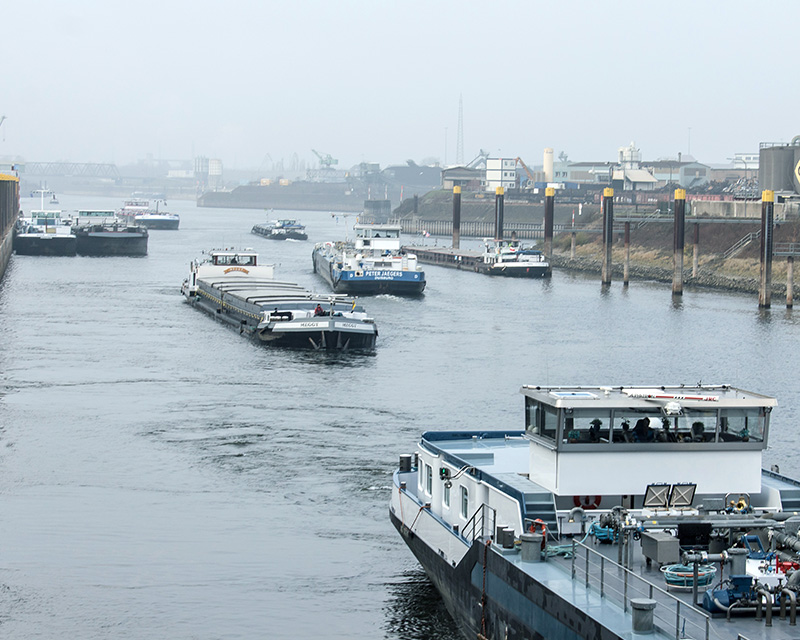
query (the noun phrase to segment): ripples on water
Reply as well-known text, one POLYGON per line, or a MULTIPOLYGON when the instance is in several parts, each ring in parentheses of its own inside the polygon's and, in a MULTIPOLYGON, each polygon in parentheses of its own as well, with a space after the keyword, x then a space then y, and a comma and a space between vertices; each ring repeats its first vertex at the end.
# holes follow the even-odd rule
MULTIPOLYGON (((173 202, 183 221, 180 232, 152 232, 147 258, 15 258, 0 289, 0 632, 8 637, 220 638, 309 637, 456 638, 440 599, 387 519, 390 479, 398 454, 411 451, 422 430, 521 427, 521 384, 636 384, 722 381, 779 396, 767 460, 796 475, 794 422, 800 398, 789 375, 799 330, 797 316, 779 306, 759 313, 755 296, 690 292, 673 303, 668 285, 643 283, 601 289, 598 278, 556 273, 551 282, 503 280, 430 267, 425 297, 413 300, 380 295, 363 301, 379 328, 378 348, 373 355, 285 351, 262 347, 182 303, 178 291, 190 260, 214 246, 253 246, 275 263, 278 276, 324 292, 324 283, 311 272, 312 243, 344 237, 343 222, 321 212, 302 215, 311 236, 308 243, 280 243, 250 235, 250 226, 264 218, 264 212, 204 210, 173 202)), ((64 208, 118 206, 118 201, 81 201, 73 197, 64 208)))

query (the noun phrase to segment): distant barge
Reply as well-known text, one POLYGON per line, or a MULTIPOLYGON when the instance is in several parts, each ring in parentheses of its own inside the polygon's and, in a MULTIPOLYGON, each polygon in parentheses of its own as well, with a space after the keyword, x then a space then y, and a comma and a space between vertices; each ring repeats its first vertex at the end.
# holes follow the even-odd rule
POLYGON ((410 246, 404 247, 405 251, 415 253, 419 262, 505 277, 543 278, 552 276, 551 264, 540 251, 524 247, 516 240, 505 241, 485 239, 485 251, 430 247, 410 246))

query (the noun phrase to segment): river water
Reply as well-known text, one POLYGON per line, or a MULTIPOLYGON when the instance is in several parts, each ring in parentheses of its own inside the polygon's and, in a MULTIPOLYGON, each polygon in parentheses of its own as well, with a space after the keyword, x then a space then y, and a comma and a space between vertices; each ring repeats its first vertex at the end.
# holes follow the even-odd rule
MULTIPOLYGON (((521 384, 623 384, 728 383, 779 397, 765 463, 797 477, 797 415, 800 399, 792 367, 800 336, 800 316, 779 306, 759 312, 756 296, 689 291, 676 304, 667 285, 639 282, 602 289, 598 277, 556 272, 548 282, 499 279, 437 267, 427 267, 428 289, 420 300, 381 296, 363 299, 380 330, 375 355, 285 351, 256 344, 184 303, 178 289, 191 261, 207 248, 255 246, 280 277, 325 292, 325 285, 311 270, 312 243, 343 238, 350 219, 321 212, 294 214, 308 226, 309 242, 276 242, 249 234, 251 226, 267 218, 263 211, 204 209, 177 200, 168 207, 182 216, 180 231, 151 231, 147 258, 47 258, 14 256, 0 291, 0 636, 12 638, 319 638, 456 639, 454 628, 437 596, 388 519, 390 478, 399 454, 411 452, 420 433, 428 429, 522 428, 521 384)), ((112 198, 61 196, 61 208, 117 208, 123 203, 112 198)), ((26 197, 23 210, 39 205, 26 197)))

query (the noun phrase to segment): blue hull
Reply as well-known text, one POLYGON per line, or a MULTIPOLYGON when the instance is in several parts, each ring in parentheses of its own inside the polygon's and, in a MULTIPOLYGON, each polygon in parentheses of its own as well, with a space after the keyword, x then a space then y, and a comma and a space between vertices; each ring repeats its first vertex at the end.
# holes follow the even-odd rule
POLYGON ((315 272, 324 278, 335 293, 354 295, 364 295, 387 294, 405 296, 416 296, 422 294, 426 285, 425 274, 421 271, 366 270, 360 271, 341 271, 335 268, 324 254, 314 250, 312 256, 315 272))

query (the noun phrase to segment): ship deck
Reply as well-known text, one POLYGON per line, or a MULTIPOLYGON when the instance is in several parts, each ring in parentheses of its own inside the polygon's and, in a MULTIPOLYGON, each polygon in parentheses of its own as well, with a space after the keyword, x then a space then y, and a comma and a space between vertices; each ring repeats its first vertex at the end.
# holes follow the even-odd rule
MULTIPOLYGON (((736 640, 740 634, 749 640, 797 640, 800 636, 796 627, 790 626, 788 612, 785 620, 779 619, 779 607, 773 606, 771 627, 766 626, 766 610, 758 621, 754 612, 735 615, 730 623, 725 616, 715 618, 699 606, 694 607, 692 590, 668 586, 658 564, 653 562, 648 566, 639 542, 634 542, 629 554, 630 572, 625 579, 626 571, 618 565, 619 548, 618 544, 602 544, 587 538, 586 547, 579 548, 573 563, 572 537, 553 538, 548 539, 549 558, 544 563, 523 563, 519 549, 507 550, 495 544, 492 549, 568 601, 588 612, 622 637, 631 637, 630 604, 627 613, 623 604, 633 598, 652 598, 658 603, 654 612, 657 629, 669 638, 716 638, 736 640)), ((458 464, 471 466, 479 470, 484 481, 499 487, 508 487, 524 495, 541 492, 544 488, 528 479, 526 473, 529 463, 529 442, 520 431, 503 432, 439 432, 425 434, 422 440, 438 449, 445 459, 458 464)), ((764 470, 761 485, 781 491, 798 491, 798 482, 764 470)), ((768 521, 752 515, 754 526, 764 526, 768 521)), ((698 600, 702 601, 703 592, 709 587, 699 587, 698 600)), ((719 577, 715 577, 710 586, 718 585, 719 577)), ((576 541, 581 541, 582 534, 574 536, 576 541)), ((677 523, 680 518, 673 515, 672 520, 677 523)))
MULTIPOLYGON (((692 638, 699 640, 706 638, 705 621, 709 621, 709 638, 736 640, 741 636, 749 640, 797 640, 800 634, 796 626, 790 626, 788 611, 785 620, 780 620, 778 607, 773 607, 771 627, 766 626, 766 612, 762 612, 762 618, 758 620, 753 612, 732 616, 730 623, 725 616, 713 617, 700 606, 694 607, 692 588, 667 587, 659 565, 654 562, 648 567, 637 543, 634 543, 633 560, 627 582, 627 598, 652 598, 658 603, 654 612, 656 626, 668 637, 692 638), (676 637, 676 622, 681 635, 676 637)), ((616 544, 589 544, 590 549, 588 566, 585 552, 579 548, 573 559, 569 551, 572 542, 564 538, 561 542, 567 555, 551 556, 546 563, 522 563, 521 554, 510 555, 509 560, 563 597, 617 630, 630 632, 631 620, 625 617, 622 602, 626 590, 624 572, 616 563, 619 549, 616 544), (587 589, 587 566, 589 576, 587 589), (575 570, 575 579, 570 579, 575 570)), ((708 587, 700 587, 698 600, 702 601, 703 593, 708 587)), ((711 586, 718 584, 716 577, 711 586)))

